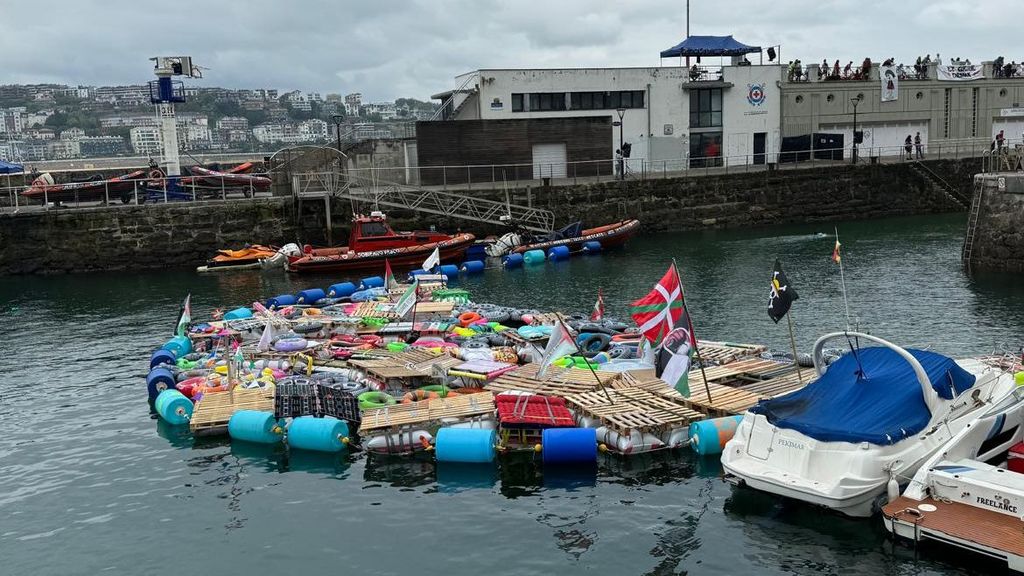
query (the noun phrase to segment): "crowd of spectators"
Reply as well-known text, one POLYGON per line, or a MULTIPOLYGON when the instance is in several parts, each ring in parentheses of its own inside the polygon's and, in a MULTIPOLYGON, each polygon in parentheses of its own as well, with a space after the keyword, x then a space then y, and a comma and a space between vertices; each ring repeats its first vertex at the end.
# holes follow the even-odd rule
POLYGON ((1020 77, 1024 77, 1024 62, 1020 63, 1013 61, 1007 63, 1002 55, 993 60, 993 72, 996 77, 1007 78, 1020 77))
MULTIPOLYGON (((871 78, 871 71, 873 64, 870 58, 865 58, 861 65, 856 68, 851 60, 843 67, 838 59, 830 65, 828 59, 823 59, 817 70, 817 80, 822 81, 851 80, 866 80, 871 78)), ((907 65, 903 63, 896 63, 895 58, 889 57, 883 61, 882 66, 894 66, 899 80, 928 80, 931 65, 941 66, 943 62, 941 55, 937 52, 934 58, 929 54, 917 57, 913 65, 907 65)), ((992 61, 992 76, 999 78, 1011 78, 1024 77, 1024 60, 1019 63, 1015 61, 1006 62, 1004 57, 1000 56, 992 61)), ((798 58, 788 63, 787 74, 789 82, 804 82, 810 80, 811 67, 805 67, 798 58)), ((973 64, 970 59, 956 57, 949 60, 948 64, 955 66, 969 66, 973 64)))

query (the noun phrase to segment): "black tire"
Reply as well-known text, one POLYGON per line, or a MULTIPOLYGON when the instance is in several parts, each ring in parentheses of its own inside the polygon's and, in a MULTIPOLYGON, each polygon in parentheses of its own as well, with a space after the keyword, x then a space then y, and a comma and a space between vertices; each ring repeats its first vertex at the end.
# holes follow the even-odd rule
POLYGON ((580 343, 580 348, 586 352, 599 352, 607 348, 611 340, 611 336, 603 333, 590 333, 592 334, 580 343), (594 348, 595 343, 598 347, 594 348))

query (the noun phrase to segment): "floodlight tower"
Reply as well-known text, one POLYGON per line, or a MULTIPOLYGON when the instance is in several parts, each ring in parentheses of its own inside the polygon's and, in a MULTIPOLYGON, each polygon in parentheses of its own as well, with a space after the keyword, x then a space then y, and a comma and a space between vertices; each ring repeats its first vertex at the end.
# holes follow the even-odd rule
MULTIPOLYGON (((180 80, 173 80, 174 77, 203 78, 200 68, 192 64, 191 57, 183 56, 175 57, 155 57, 149 59, 155 62, 154 70, 157 80, 149 82, 150 100, 157 108, 157 114, 161 122, 161 138, 163 153, 162 163, 166 175, 173 179, 181 174, 174 104, 186 102, 183 84, 180 80)), ((176 186, 176 180, 172 180, 171 184, 176 186)))

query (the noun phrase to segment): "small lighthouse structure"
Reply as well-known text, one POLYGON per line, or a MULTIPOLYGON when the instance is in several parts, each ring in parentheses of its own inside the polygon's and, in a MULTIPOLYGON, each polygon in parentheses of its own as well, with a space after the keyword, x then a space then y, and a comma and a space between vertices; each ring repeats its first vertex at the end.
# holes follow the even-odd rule
POLYGON ((149 82, 150 100, 156 107, 161 126, 161 139, 163 155, 161 165, 166 175, 171 179, 168 186, 177 187, 176 177, 180 176, 181 172, 174 104, 186 102, 183 83, 179 80, 175 80, 176 77, 203 78, 200 68, 192 64, 191 57, 185 56, 173 56, 171 57, 155 57, 149 59, 155 62, 154 70, 157 80, 149 82))

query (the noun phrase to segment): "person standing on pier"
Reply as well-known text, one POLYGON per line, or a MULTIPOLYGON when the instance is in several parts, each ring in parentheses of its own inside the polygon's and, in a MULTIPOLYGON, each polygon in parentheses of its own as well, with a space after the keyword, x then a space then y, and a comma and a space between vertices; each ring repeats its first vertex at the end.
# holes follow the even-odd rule
POLYGON ((923 149, 921 136, 919 131, 915 133, 914 142, 916 153, 916 159, 923 159, 923 149))
POLYGON ((912 148, 912 137, 908 134, 906 137, 904 144, 904 148, 907 160, 913 159, 912 148))

